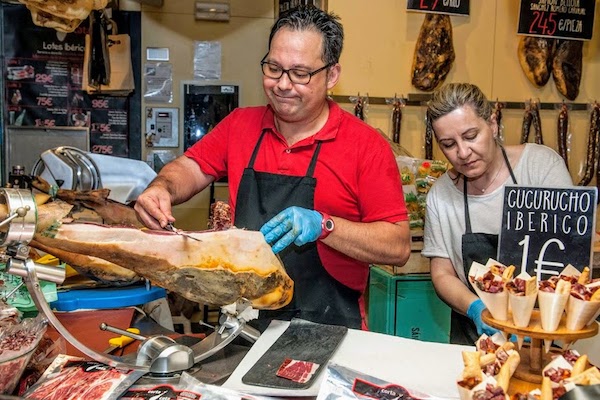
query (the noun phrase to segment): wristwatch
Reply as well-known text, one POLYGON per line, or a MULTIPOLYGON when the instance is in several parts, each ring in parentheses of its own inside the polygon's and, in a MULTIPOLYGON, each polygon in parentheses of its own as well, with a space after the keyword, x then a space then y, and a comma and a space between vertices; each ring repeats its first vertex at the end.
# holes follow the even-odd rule
POLYGON ((331 216, 326 213, 322 212, 320 212, 323 218, 322 217, 321 227, 322 225, 322 230, 321 234, 318 239, 320 240, 324 239, 334 230, 335 226, 335 224, 331 216))

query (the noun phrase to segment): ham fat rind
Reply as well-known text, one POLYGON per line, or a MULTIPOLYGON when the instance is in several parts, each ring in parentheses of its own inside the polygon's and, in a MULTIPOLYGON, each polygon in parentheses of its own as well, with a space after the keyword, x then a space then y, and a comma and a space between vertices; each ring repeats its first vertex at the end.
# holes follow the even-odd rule
POLYGON ((133 228, 81 223, 64 224, 50 234, 37 234, 31 243, 32 247, 45 247, 45 251, 53 254, 53 249, 100 258, 133 271, 154 283, 195 302, 220 306, 230 304, 243 298, 250 300, 253 307, 260 309, 276 309, 287 305, 291 300, 293 293, 293 282, 286 273, 282 264, 266 242, 261 232, 236 229, 221 231, 185 232, 203 241, 196 241, 170 232, 141 230, 133 228))

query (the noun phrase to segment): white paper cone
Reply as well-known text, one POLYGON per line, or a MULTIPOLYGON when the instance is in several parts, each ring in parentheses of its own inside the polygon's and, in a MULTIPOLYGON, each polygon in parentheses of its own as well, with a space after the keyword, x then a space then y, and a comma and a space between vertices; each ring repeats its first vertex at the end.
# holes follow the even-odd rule
POLYGON ((499 321, 508 321, 508 295, 506 289, 501 292, 493 293, 489 293, 481 290, 475 285, 473 285, 477 294, 482 301, 490 312, 493 318, 499 321))
MULTIPOLYGON (((457 384, 458 393, 459 393, 460 400, 472 400, 473 394, 474 391, 478 389, 485 388, 486 383, 489 379, 489 378, 485 376, 482 371, 481 380, 482 381, 471 390, 467 389, 462 386, 457 384)), ((462 375, 460 378, 456 381, 460 381, 462 379, 462 375)))
POLYGON ((460 400, 472 400, 472 394, 471 390, 469 390, 459 385, 457 385, 458 392, 459 394, 460 400))
POLYGON ((587 301, 571 296, 568 302, 567 306, 566 329, 575 331, 580 330, 596 319, 594 317, 600 308, 600 301, 587 301))
POLYGON ((558 368, 570 371, 573 369, 572 365, 561 355, 558 356, 552 359, 542 370, 542 376, 544 376, 544 373, 549 370, 553 369, 557 370, 558 368))
POLYGON ((511 308, 512 312, 512 316, 514 325, 521 328, 529 325, 530 320, 533 309, 537 297, 536 293, 528 296, 518 296, 513 294, 509 292, 509 304, 511 308))
POLYGON ((546 339, 544 339, 544 345, 545 353, 548 353, 552 344, 552 340, 546 339))
POLYGON ((468 277, 469 282, 475 289, 475 281, 474 283, 475 278, 482 275, 488 270, 484 265, 477 262, 473 262, 469 270, 468 277))
POLYGON ((518 348, 520 351, 524 342, 524 337, 522 336, 517 336, 517 342, 518 348))
POLYGON ((565 308, 569 299, 569 294, 562 294, 540 291, 538 293, 538 299, 541 321, 542 329, 545 331, 552 332, 557 330, 565 308))

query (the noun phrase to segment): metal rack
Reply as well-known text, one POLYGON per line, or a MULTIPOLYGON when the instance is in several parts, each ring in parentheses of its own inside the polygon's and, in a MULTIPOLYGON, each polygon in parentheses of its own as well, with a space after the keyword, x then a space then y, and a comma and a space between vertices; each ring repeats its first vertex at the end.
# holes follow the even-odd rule
MULTIPOLYGON (((360 97, 364 99, 368 99, 368 104, 373 105, 388 105, 392 99, 397 98, 403 100, 406 106, 425 106, 427 102, 432 96, 428 94, 409 94, 407 98, 395 96, 385 97, 372 97, 367 94, 363 95, 358 94, 354 96, 342 95, 330 95, 329 97, 337 103, 353 103, 352 99, 360 97)), ((504 109, 525 109, 525 105, 528 100, 524 100, 523 102, 507 101, 503 101, 495 100, 502 104, 504 109)), ((557 110, 563 103, 561 102, 539 102, 539 110, 557 110)), ((591 103, 573 103, 567 102, 570 111, 588 111, 591 103)))

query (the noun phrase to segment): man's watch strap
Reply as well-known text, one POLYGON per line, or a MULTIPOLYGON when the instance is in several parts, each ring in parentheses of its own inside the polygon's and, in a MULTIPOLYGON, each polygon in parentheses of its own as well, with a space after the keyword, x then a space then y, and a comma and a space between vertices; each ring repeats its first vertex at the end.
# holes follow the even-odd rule
POLYGON ((321 240, 325 239, 334 230, 335 226, 335 224, 333 220, 329 214, 322 212, 320 212, 323 218, 322 219, 321 225, 322 229, 321 234, 318 239, 321 240))

